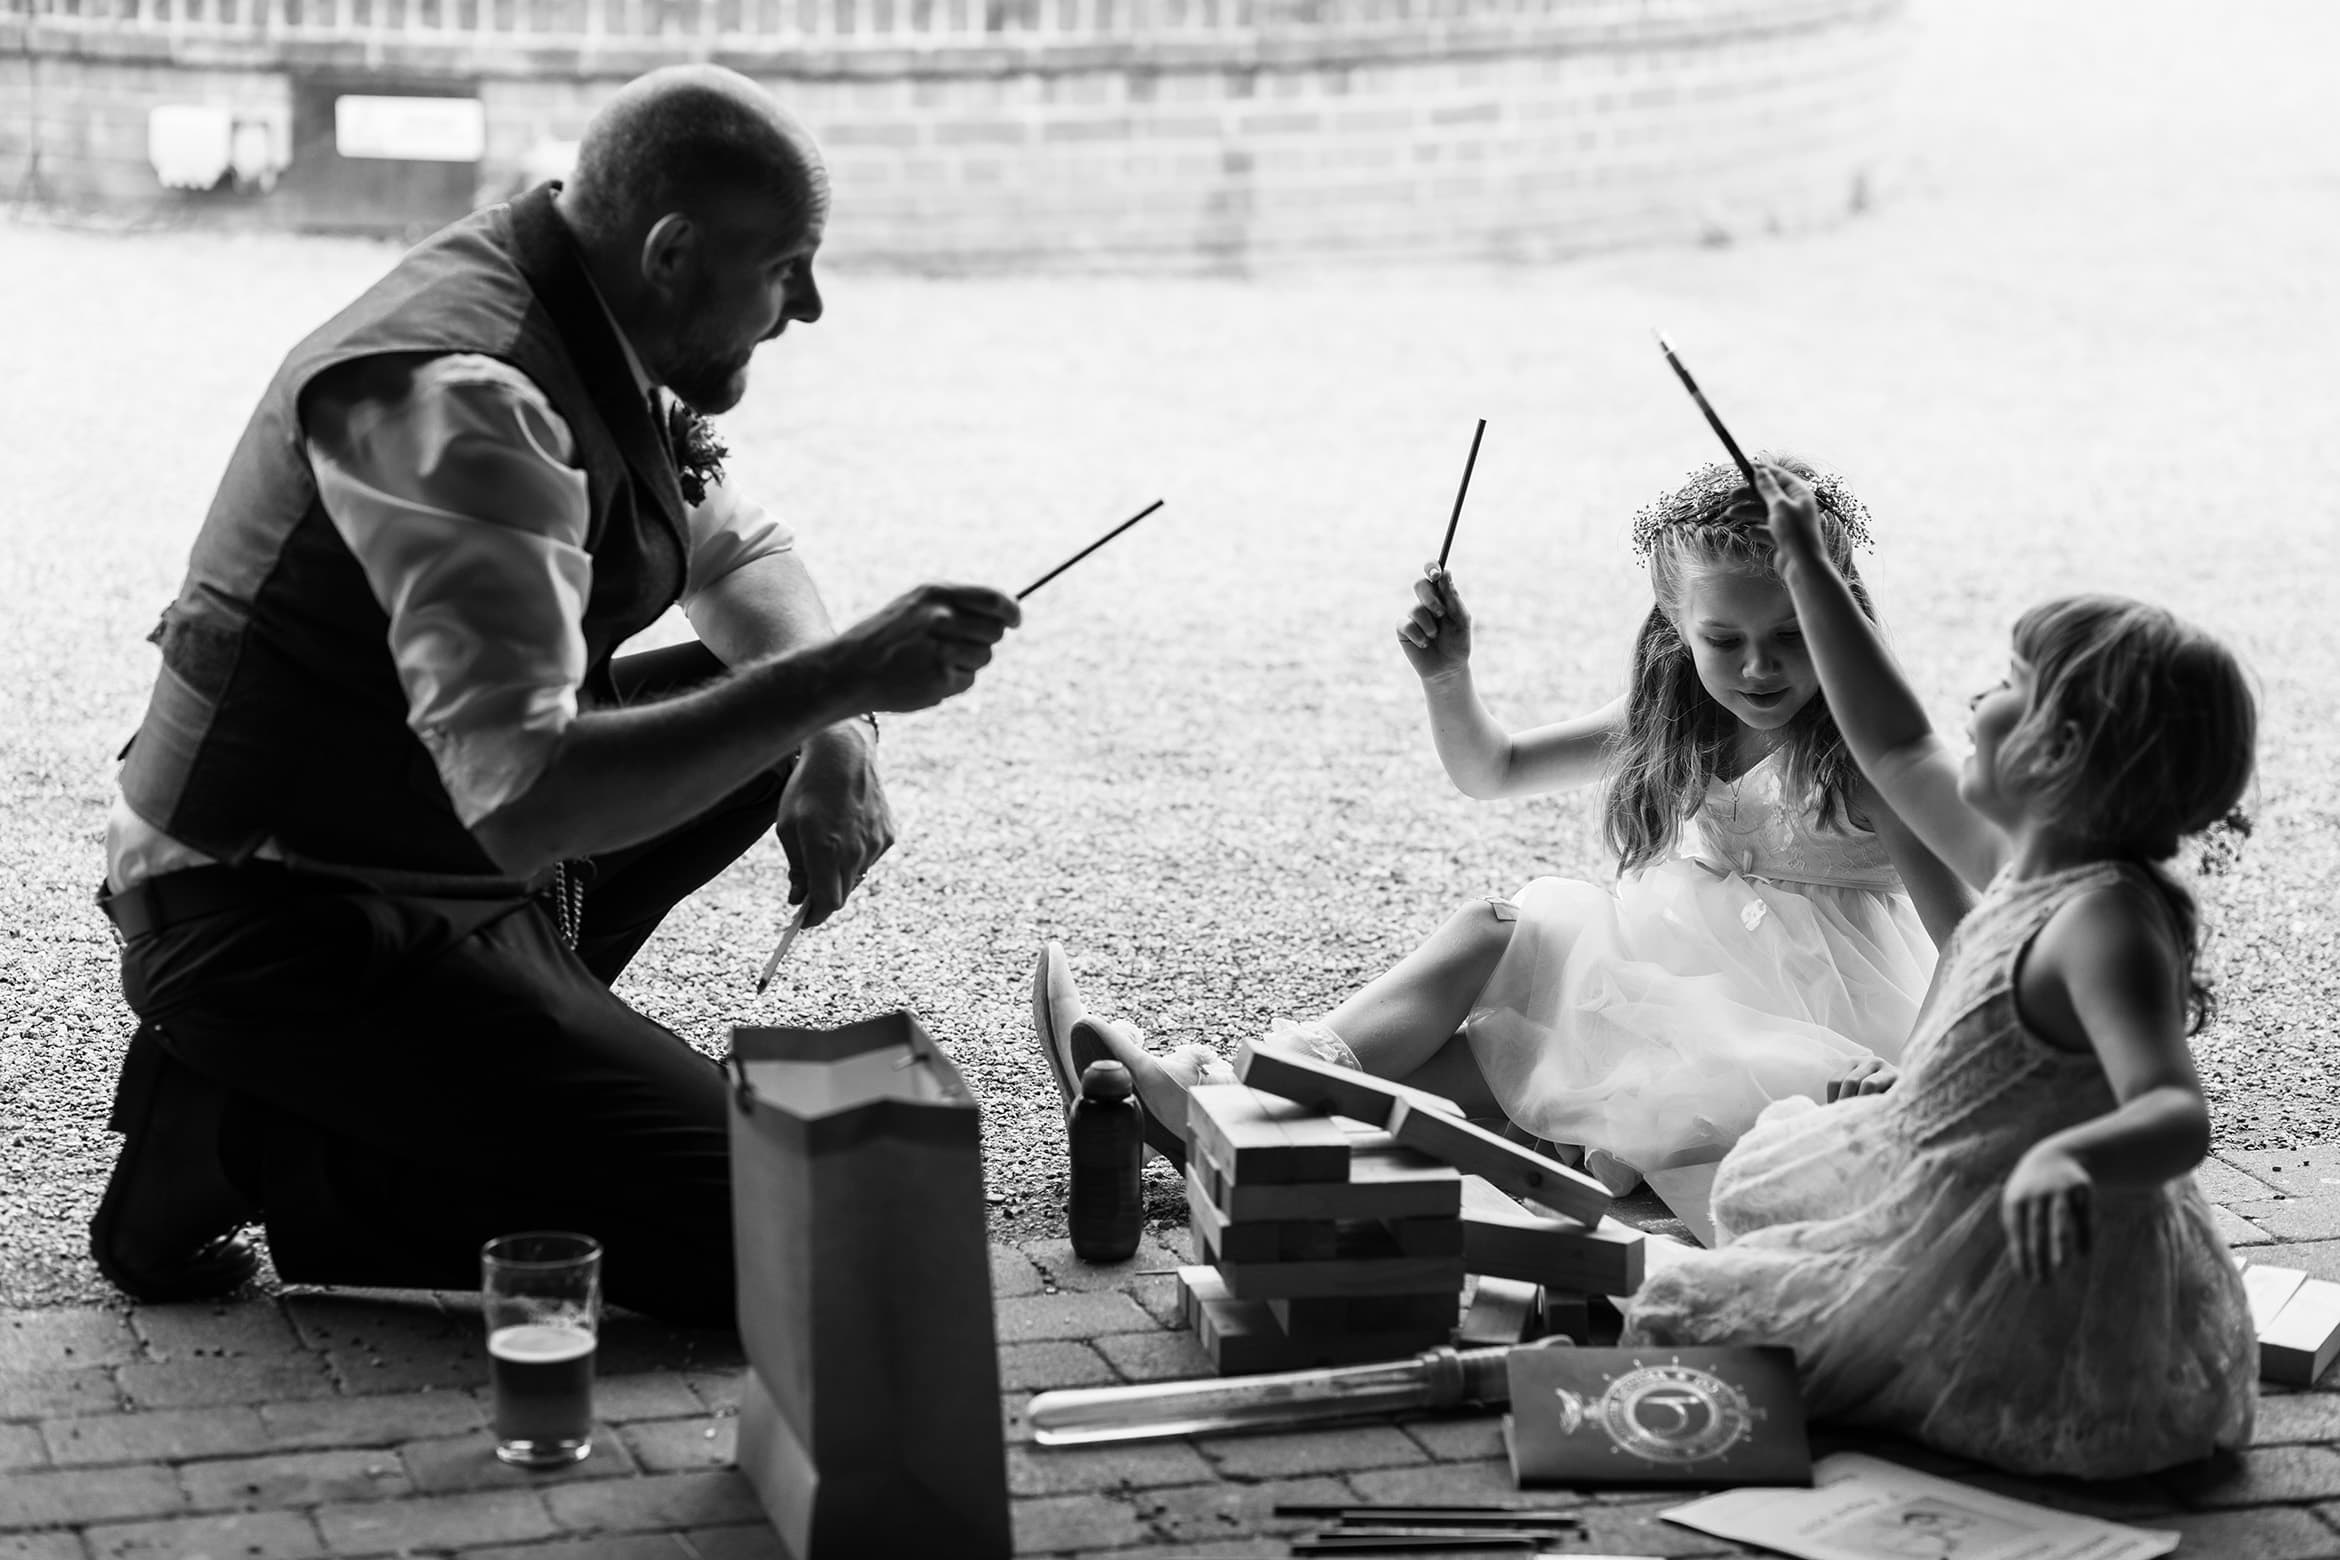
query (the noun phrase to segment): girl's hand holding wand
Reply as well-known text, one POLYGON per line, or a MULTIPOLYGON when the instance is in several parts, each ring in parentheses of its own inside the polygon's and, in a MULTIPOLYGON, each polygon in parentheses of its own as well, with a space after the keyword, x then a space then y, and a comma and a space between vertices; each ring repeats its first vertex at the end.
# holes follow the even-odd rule
POLYGON ((2019 1160, 2002 1193, 2001 1214, 2009 1255, 2019 1274, 2034 1282, 2046 1282, 2057 1269, 2084 1256, 2090 1248, 2094 1179, 2079 1159, 2050 1140, 2036 1145, 2019 1160))
POLYGON ((1466 668, 1472 647, 1471 619, 1446 569, 1435 563, 1426 565, 1422 577, 1414 581, 1415 604, 1397 629, 1402 648, 1415 673, 1426 682, 1446 681, 1466 668))

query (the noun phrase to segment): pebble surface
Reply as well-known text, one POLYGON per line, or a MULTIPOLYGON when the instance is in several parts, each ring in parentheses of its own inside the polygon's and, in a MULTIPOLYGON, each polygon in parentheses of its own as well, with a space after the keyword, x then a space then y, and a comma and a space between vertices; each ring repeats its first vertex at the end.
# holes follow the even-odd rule
MULTIPOLYGON (((2035 9, 1922 4, 1895 149, 1866 212, 1836 230, 1526 269, 1329 270, 1238 280, 829 277, 829 317, 763 351, 748 402, 722 422, 737 477, 791 520, 840 620, 929 577, 1019 586, 1156 495, 1167 508, 1044 590, 971 697, 887 724, 882 752, 902 841, 835 925, 804 937, 764 1000, 752 979, 786 917, 783 858, 767 844, 676 913, 621 983, 622 994, 712 1054, 736 1022, 827 1023, 898 1005, 920 1012, 981 1097, 997 1233, 1029 1235, 1061 1220, 1063 1135, 1026 1017, 1029 970, 1044 938, 1064 941, 1095 1005, 1162 1036, 1231 1046, 1281 1016, 1312 1016, 1410 948, 1458 903, 1541 874, 1605 875, 1591 795, 1474 805, 1443 780, 1393 630, 1421 562, 1435 554, 1474 417, 1490 422, 1451 565, 1477 617, 1479 682, 1499 718, 1525 725, 1595 707, 1616 691, 1647 589, 1626 545, 1632 512, 1714 451, 1647 334, 1661 324, 1744 443, 1801 448, 1843 467, 1872 510, 1879 545, 1863 562, 1901 657, 1945 729, 1999 672, 2016 612, 2065 590, 2112 589, 2159 599, 2231 636, 2263 685, 2259 827, 2236 868, 2204 885, 2222 1016, 2195 1044, 2222 1150, 2288 1149, 2334 1140, 2339 963, 2330 908, 2340 849, 2340 561, 2328 354, 2340 335, 2340 156, 2318 63, 2340 56, 2340 22, 2317 0, 2278 0, 2208 22, 2176 0, 2035 9)), ((155 664, 145 642, 252 401, 283 351, 394 260, 378 244, 184 231, 97 232, 22 219, 0 224, 0 297, 10 298, 9 501, 0 508, 0 745, 8 796, 0 838, 0 1308, 104 1299, 82 1243, 115 1143, 101 1128, 128 1022, 93 892, 115 753, 137 720, 155 664)), ((1176 1184, 1154 1167, 1153 1212, 1178 1217, 1176 1184)))

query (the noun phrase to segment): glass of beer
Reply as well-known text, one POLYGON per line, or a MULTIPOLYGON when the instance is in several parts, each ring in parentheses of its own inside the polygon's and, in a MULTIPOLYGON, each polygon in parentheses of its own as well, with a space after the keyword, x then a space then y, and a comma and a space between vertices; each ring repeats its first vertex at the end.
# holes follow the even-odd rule
POLYGON ((554 1468, 583 1460, 591 1451, 592 1383, 598 1321, 601 1247, 591 1236, 563 1232, 527 1232, 490 1240, 482 1250, 483 1288, 498 1459, 525 1468, 554 1468))

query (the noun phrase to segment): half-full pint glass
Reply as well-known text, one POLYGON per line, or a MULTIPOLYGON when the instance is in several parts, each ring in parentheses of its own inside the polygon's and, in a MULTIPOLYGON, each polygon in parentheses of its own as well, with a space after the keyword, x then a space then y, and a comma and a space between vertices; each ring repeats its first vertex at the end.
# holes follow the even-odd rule
POLYGON ((544 1468, 564 1466, 590 1455, 591 1394, 599 1305, 600 1245, 587 1235, 557 1232, 529 1232, 497 1238, 482 1247, 483 1295, 493 1396, 497 1457, 513 1465, 544 1468))

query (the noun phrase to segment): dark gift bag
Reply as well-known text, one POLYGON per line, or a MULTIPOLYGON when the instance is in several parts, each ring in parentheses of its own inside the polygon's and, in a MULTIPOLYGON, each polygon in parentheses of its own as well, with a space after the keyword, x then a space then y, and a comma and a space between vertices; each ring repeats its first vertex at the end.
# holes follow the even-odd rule
POLYGON ((738 1456, 787 1552, 797 1560, 916 1553, 1006 1560, 1011 1548, 977 1103, 914 1014, 896 1012, 834 1030, 740 1027, 733 1029, 731 1149, 740 1328, 749 1364, 740 1413, 738 1456))

